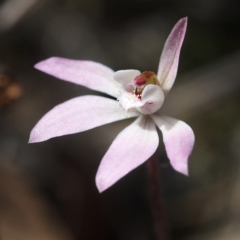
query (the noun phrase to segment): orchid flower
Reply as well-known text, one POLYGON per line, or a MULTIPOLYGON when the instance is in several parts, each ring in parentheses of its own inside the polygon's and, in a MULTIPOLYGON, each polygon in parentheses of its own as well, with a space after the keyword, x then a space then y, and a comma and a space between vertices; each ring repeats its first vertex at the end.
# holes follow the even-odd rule
POLYGON ((99 191, 102 192, 111 186, 128 173, 143 163, 153 155, 157 148, 159 143, 159 139, 156 126, 162 131, 166 152, 172 166, 177 171, 188 176, 188 158, 192 150, 194 142, 194 134, 191 128, 185 122, 169 117, 160 115, 159 110, 163 103, 166 96, 174 83, 176 77, 180 52, 183 40, 185 35, 187 23, 187 18, 183 18, 175 25, 166 42, 161 57, 157 74, 147 71, 142 73, 137 70, 123 70, 115 72, 111 69, 99 63, 88 61, 71 60, 57 57, 53 57, 36 64, 35 68, 62 80, 71 82, 101 92, 105 93, 117 99, 115 100, 100 96, 94 96, 90 95, 77 97, 56 106, 45 115, 41 119, 32 130, 29 142, 31 143, 44 141, 53 137, 76 133, 84 131, 112 122, 135 117, 137 119, 122 131, 115 139, 103 158, 98 169, 96 176, 96 184, 99 191))

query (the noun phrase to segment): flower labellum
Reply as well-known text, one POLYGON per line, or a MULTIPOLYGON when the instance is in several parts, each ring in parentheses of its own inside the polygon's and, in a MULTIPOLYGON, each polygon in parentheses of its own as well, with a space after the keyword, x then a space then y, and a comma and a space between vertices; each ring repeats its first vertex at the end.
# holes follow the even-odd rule
POLYGON ((85 131, 112 122, 130 118, 136 118, 136 120, 119 134, 113 142, 104 156, 97 171, 96 180, 96 184, 100 193, 111 186, 121 178, 151 157, 157 149, 159 142, 156 126, 162 131, 166 152, 172 166, 175 170, 183 174, 188 175, 188 158, 192 150, 194 143, 194 134, 191 128, 185 122, 169 117, 160 115, 158 111, 161 107, 167 94, 171 88, 176 78, 180 52, 187 26, 187 18, 183 18, 177 22, 170 34, 164 46, 159 65, 157 74, 150 71, 142 72, 135 70, 122 70, 115 72, 111 69, 99 63, 88 61, 71 60, 57 57, 53 57, 36 64, 35 68, 60 79, 84 86, 91 89, 105 93, 117 99, 115 100, 103 97, 90 95, 77 97, 58 105, 44 115, 32 130, 30 136, 29 143, 40 142, 55 137, 85 131))

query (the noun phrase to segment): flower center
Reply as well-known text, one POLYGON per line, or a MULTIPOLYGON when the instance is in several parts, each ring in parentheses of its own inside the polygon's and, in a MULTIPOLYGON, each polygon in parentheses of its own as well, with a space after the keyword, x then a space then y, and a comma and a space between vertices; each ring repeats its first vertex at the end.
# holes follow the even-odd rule
POLYGON ((140 75, 135 77, 133 81, 133 86, 134 84, 135 88, 133 91, 133 94, 139 99, 141 100, 142 94, 142 92, 146 85, 147 85, 151 84, 160 86, 160 84, 155 73, 151 71, 146 71, 140 74, 140 75))

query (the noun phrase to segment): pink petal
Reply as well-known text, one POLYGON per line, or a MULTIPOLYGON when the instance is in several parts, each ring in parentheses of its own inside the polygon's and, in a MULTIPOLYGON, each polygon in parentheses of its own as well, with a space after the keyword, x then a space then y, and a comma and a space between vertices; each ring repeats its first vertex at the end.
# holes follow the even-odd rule
POLYGON ((44 141, 50 138, 64 135, 69 134, 77 133, 83 131, 105 124, 124 119, 138 116, 140 114, 136 112, 127 112, 121 107, 117 101, 102 97, 96 96, 83 96, 74 98, 61 104, 56 106, 45 115, 40 120, 36 125, 31 132, 29 142, 39 142, 44 141))
POLYGON ((172 166, 175 170, 188 176, 188 158, 192 151, 193 146, 195 137, 191 127, 182 121, 172 118, 164 116, 150 115, 156 124, 160 129, 162 131, 166 152, 172 166))
POLYGON ((132 82, 135 77, 141 74, 142 73, 138 70, 121 70, 116 72, 115 72, 113 76, 113 79, 119 83, 124 86, 127 85, 127 84, 132 82))
POLYGON ((60 79, 84 86, 85 87, 108 94, 115 97, 118 97, 120 87, 118 83, 112 79, 113 74, 114 74, 113 70, 99 63, 88 61, 73 60, 62 58, 57 57, 53 57, 46 60, 40 62, 35 65, 35 68, 53 76, 60 79))
POLYGON ((151 84, 145 87, 142 93, 142 102, 143 106, 138 108, 139 111, 144 114, 151 114, 159 110, 162 105, 164 101, 164 94, 162 90, 159 86, 151 84))
POLYGON ((171 88, 175 80, 177 72, 179 59, 180 52, 181 48, 184 38, 186 30, 187 24, 187 17, 185 17, 178 21, 178 22, 174 27, 166 41, 160 60, 159 66, 158 73, 157 75, 160 82, 160 84, 164 92, 167 93, 171 88))
POLYGON ((138 119, 122 131, 116 138, 101 161, 96 177, 96 184, 100 192, 104 191, 111 186, 121 178, 141 164, 147 160, 156 150, 158 146, 159 140, 155 125, 150 117, 144 116, 140 116, 138 119))

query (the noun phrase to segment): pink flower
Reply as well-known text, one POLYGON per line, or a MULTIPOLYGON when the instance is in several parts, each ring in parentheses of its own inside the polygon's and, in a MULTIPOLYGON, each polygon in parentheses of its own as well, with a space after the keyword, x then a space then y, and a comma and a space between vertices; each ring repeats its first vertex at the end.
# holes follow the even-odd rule
POLYGON ((37 69, 54 76, 60 79, 82 85, 91 89, 105 93, 118 99, 114 100, 105 97, 88 95, 74 98, 55 107, 44 116, 42 118, 33 129, 30 136, 30 143, 44 141, 53 137, 76 133, 116 121, 129 118, 137 117, 137 119, 117 136, 101 161, 96 177, 96 184, 100 192, 104 191, 121 178, 151 157, 157 149, 159 143, 159 139, 156 126, 162 131, 163 139, 168 157, 173 168, 178 172, 188 175, 188 158, 192 150, 194 142, 194 135, 192 130, 187 124, 182 121, 165 116, 160 115, 159 111, 169 90, 170 90, 174 82, 177 72, 180 51, 186 30, 187 22, 187 18, 182 18, 175 26, 169 36, 165 44, 160 61, 157 76, 152 72, 141 72, 137 70, 124 70, 115 72, 109 68, 99 63, 88 61, 83 61, 71 60, 57 57, 53 57, 43 61, 35 65, 37 69))

